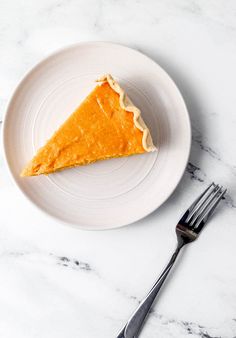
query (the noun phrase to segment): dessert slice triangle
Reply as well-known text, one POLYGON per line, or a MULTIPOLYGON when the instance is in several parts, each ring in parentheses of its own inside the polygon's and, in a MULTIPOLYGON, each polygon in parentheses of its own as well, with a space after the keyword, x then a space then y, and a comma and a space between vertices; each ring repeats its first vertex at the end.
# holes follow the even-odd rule
POLYGON ((20 176, 33 176, 43 174, 49 174, 56 171, 76 166, 85 165, 101 160, 112 158, 121 157, 150 152, 155 150, 150 133, 141 116, 140 110, 134 106, 123 90, 111 75, 107 75, 98 80, 99 84, 95 88, 46 143, 36 154, 23 170, 20 176))

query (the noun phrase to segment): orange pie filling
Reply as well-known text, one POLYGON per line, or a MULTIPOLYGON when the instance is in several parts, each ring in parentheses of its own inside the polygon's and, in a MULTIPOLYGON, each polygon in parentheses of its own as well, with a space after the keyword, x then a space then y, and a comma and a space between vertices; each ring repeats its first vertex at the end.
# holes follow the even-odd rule
POLYGON ((111 76, 103 78, 101 84, 96 86, 95 88, 80 105, 59 128, 43 147, 39 149, 35 156, 23 170, 20 176, 31 176, 43 174, 49 174, 59 170, 71 167, 89 164, 99 160, 133 155, 155 150, 151 138, 149 131, 140 116, 136 116, 137 121, 134 121, 134 111, 127 111, 133 107, 137 110, 136 113, 140 114, 138 110, 125 95, 123 91, 111 76), (142 123, 139 128, 139 118, 142 123), (117 86, 115 91, 112 84, 117 86), (121 105, 121 98, 125 102, 121 105))

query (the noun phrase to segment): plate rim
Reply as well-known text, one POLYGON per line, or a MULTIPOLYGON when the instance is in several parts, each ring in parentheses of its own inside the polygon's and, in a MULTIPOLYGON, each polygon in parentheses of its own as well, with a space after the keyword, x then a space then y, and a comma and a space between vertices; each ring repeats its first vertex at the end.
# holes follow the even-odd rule
POLYGON ((51 53, 47 54, 43 59, 35 64, 26 72, 23 75, 11 94, 6 106, 5 112, 3 114, 2 129, 1 142, 3 150, 3 158, 6 164, 7 172, 9 173, 11 180, 20 192, 26 199, 32 205, 50 219, 60 223, 61 224, 82 230, 89 231, 113 230, 119 228, 133 224, 145 218, 156 210, 168 200, 175 190, 180 182, 185 172, 190 155, 192 139, 192 133, 190 116, 185 101, 181 92, 175 82, 166 70, 162 68, 159 64, 146 54, 136 49, 120 43, 105 41, 84 41, 82 42, 74 43, 60 48, 51 53), (160 69, 165 75, 174 87, 175 91, 179 94, 179 98, 182 102, 184 112, 187 124, 186 134, 188 139, 188 149, 186 146, 186 158, 182 170, 179 174, 176 182, 162 201, 154 207, 144 213, 142 217, 139 217, 128 223, 127 222, 108 226, 93 226, 83 225, 76 222, 65 221, 50 213, 33 201, 24 190, 22 190, 13 173, 10 166, 6 149, 6 129, 7 119, 10 109, 11 104, 21 87, 30 75, 50 59, 59 54, 81 46, 87 46, 90 45, 95 45, 115 47, 119 47, 130 50, 139 54, 147 59, 160 69))

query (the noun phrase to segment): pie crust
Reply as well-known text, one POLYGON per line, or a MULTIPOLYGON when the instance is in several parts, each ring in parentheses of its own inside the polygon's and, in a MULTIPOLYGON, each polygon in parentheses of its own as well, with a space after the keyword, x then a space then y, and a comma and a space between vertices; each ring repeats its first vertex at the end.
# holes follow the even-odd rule
POLYGON ((156 150, 156 148, 153 143, 151 135, 149 130, 142 118, 141 113, 141 112, 132 102, 125 92, 109 73, 107 74, 98 79, 97 82, 103 82, 101 83, 107 82, 114 91, 118 93, 120 97, 119 102, 120 100, 120 106, 125 110, 133 113, 133 120, 136 127, 143 132, 142 143, 143 147, 147 152, 151 152, 156 150))

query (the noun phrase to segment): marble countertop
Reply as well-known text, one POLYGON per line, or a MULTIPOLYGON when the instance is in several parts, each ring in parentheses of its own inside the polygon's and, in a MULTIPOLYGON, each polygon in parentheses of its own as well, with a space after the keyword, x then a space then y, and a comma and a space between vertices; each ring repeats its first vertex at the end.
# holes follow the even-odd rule
POLYGON ((60 47, 81 41, 111 41, 121 43, 142 51, 158 62, 172 77, 179 87, 186 101, 192 121, 193 139, 190 160, 185 174, 174 194, 161 208, 140 222, 117 230, 100 232, 86 232, 67 227, 49 219, 29 204, 21 195, 11 181, 1 154, 0 169, 0 200, 1 206, 0 225, 0 337, 5 338, 106 338, 114 337, 136 307, 164 266, 175 247, 174 226, 180 215, 194 198, 212 181, 216 181, 228 187, 228 194, 198 241, 187 247, 161 294, 140 337, 153 338, 185 337, 226 338, 236 337, 236 164, 235 64, 236 46, 236 2, 232 0, 193 0, 103 1, 49 0, 33 1, 1 0, 0 8, 0 113, 3 118, 7 102, 22 75, 44 57, 60 47))

